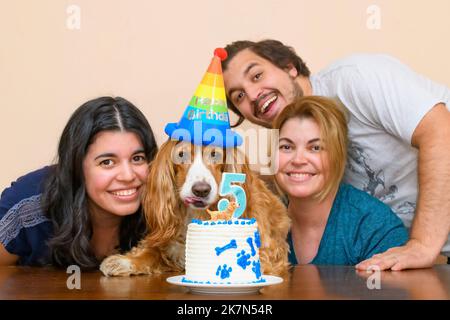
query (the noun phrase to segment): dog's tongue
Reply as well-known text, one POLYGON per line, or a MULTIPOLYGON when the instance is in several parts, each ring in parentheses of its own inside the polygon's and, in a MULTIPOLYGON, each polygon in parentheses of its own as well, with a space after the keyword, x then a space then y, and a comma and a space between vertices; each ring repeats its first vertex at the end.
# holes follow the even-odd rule
POLYGON ((184 199, 184 202, 187 207, 190 204, 192 204, 197 207, 205 207, 206 204, 205 203, 201 198, 195 197, 188 197, 184 199))

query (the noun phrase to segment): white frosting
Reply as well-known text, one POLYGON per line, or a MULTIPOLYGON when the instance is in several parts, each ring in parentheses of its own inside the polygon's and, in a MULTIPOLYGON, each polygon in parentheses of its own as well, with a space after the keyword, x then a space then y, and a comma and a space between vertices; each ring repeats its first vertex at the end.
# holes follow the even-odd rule
POLYGON ((188 282, 211 283, 245 283, 262 281, 260 269, 259 251, 260 241, 259 234, 256 221, 247 219, 232 219, 231 224, 227 221, 222 220, 216 221, 203 221, 195 220, 188 225, 186 244, 186 258, 185 265, 186 275, 183 281, 188 282))

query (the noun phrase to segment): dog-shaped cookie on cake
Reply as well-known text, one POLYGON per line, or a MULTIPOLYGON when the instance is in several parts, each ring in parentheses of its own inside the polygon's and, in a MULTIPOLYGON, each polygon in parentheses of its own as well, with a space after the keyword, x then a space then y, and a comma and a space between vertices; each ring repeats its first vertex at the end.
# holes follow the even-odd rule
POLYGON ((229 220, 231 219, 233 215, 235 210, 239 207, 237 203, 234 201, 230 201, 226 209, 222 211, 212 211, 207 208, 206 211, 210 217, 210 220, 214 221, 221 220, 229 220))

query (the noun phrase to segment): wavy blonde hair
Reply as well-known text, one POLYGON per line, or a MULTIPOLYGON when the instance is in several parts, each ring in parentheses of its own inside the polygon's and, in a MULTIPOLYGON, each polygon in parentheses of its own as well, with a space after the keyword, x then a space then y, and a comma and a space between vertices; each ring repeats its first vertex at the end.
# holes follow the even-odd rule
POLYGON ((330 167, 323 190, 316 195, 320 202, 326 198, 329 194, 337 189, 343 177, 347 159, 348 132, 346 110, 342 103, 338 100, 319 96, 305 96, 297 99, 282 110, 273 123, 273 128, 281 130, 287 120, 294 118, 303 119, 311 119, 316 122, 319 127, 321 138, 328 155, 328 159, 330 167))

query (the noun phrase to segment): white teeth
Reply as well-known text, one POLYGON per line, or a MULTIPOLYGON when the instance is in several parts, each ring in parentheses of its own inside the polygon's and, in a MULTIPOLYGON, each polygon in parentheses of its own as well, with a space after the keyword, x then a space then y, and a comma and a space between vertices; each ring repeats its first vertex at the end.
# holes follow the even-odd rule
POLYGON ((111 193, 118 196, 128 196, 133 194, 137 192, 137 189, 135 188, 133 189, 123 190, 112 192, 111 193))
POLYGON ((277 96, 276 95, 266 101, 262 106, 260 110, 261 114, 262 112, 263 114, 269 105, 271 103, 277 99, 277 96))
POLYGON ((307 179, 313 175, 309 173, 288 173, 288 176, 296 178, 302 181, 306 180, 307 179))

